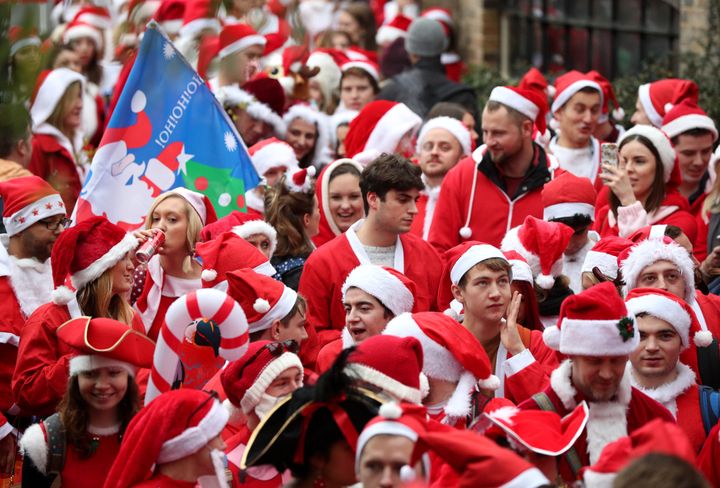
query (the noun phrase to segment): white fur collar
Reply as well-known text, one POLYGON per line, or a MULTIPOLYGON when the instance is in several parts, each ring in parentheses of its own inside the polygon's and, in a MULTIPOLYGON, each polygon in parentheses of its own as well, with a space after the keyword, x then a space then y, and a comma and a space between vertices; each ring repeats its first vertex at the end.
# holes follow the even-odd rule
POLYGON ((118 433, 120 429, 120 424, 107 427, 101 427, 90 425, 89 424, 87 429, 90 434, 97 436, 108 436, 113 435, 118 433))
MULTIPOLYGON (((574 409, 577 405, 575 398, 577 391, 573 385, 571 380, 572 370, 572 360, 566 359, 552 372, 550 384, 553 390, 558 396, 566 409, 570 410, 574 409)), ((630 363, 628 362, 622 379, 618 387, 617 398, 616 402, 608 402, 611 403, 618 403, 622 405, 627 406, 631 400, 632 390, 631 382, 630 363)))
POLYGON ((9 269, 10 283, 19 304, 22 312, 26 318, 30 316, 35 309, 42 305, 51 301, 51 295, 53 290, 52 283, 52 272, 49 259, 43 263, 31 258, 19 259, 10 255, 7 264, 9 269))
POLYGON ((344 350, 356 345, 356 344, 350 333, 347 328, 348 327, 343 327, 341 334, 342 345, 342 349, 344 350))
POLYGON ((677 375, 675 379, 656 388, 645 388, 640 385, 632 373, 631 380, 633 386, 645 394, 667 407, 675 417, 677 412, 676 398, 682 394, 692 386, 696 384, 696 376, 690 367, 682 363, 678 362, 676 367, 677 375))

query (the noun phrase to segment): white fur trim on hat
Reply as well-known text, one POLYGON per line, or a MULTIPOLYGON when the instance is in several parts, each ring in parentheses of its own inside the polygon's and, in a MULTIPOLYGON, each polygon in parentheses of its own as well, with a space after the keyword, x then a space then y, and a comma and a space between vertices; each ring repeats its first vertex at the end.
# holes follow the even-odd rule
POLYGON ((533 284, 534 282, 531 269, 527 262, 517 259, 512 259, 508 261, 512 267, 512 281, 524 281, 533 284))
POLYGON ((473 266, 486 260, 496 258, 501 259, 506 262, 508 261, 504 254, 497 248, 488 244, 478 244, 470 247, 456 262, 453 266, 450 272, 450 279, 453 284, 458 284, 462 278, 473 266))
POLYGON ((106 271, 122 260, 125 255, 130 251, 138 247, 138 239, 129 233, 124 236, 122 240, 116 244, 105 254, 86 268, 75 273, 71 277, 71 282, 77 291, 87 284, 100 277, 106 271))
POLYGON ((218 56, 221 59, 252 46, 257 45, 264 47, 267 41, 265 37, 260 35, 248 35, 228 45, 219 51, 218 56))
POLYGON ((62 35, 63 43, 67 44, 75 40, 86 37, 92 39, 96 46, 97 47, 103 46, 102 36, 100 31, 95 27, 85 24, 79 24, 75 25, 70 25, 62 35))
POLYGON ((662 126, 662 130, 668 137, 673 138, 693 129, 704 129, 710 131, 713 135, 713 140, 718 140, 718 131, 712 119, 708 116, 697 114, 689 114, 677 118, 667 124, 662 126))
POLYGON ((254 408, 258 405, 262 397, 262 395, 276 378, 285 371, 291 368, 296 367, 302 373, 304 369, 299 357, 295 354, 287 351, 277 358, 269 362, 261 371, 253 382, 251 387, 247 389, 240 402, 240 407, 245 414, 252 412, 254 408))
POLYGON ((316 138, 312 162, 313 166, 320 167, 332 161, 328 149, 330 144, 329 123, 326 115, 315 109, 307 105, 296 104, 289 108, 283 117, 283 121, 285 125, 285 132, 282 137, 286 137, 286 132, 293 120, 299 118, 315 126, 317 130, 317 140, 316 138))
POLYGON ((251 160, 258 174, 262 177, 268 170, 281 167, 287 170, 298 167, 298 162, 294 151, 290 145, 284 142, 272 142, 260 148, 251 155, 251 160))
POLYGON ((18 41, 13 43, 10 47, 10 56, 14 56, 17 52, 26 47, 30 46, 34 46, 39 47, 41 44, 40 38, 34 36, 30 37, 18 40, 18 41))
POLYGON ((136 373, 136 367, 129 363, 99 355, 81 355, 71 358, 69 365, 69 372, 70 376, 75 376, 80 373, 87 372, 102 368, 112 368, 117 367, 127 371, 129 375, 134 377, 136 373))
POLYGON ((495 101, 513 109, 524 115, 534 122, 539 114, 539 108, 535 103, 509 88, 502 86, 496 86, 491 92, 489 99, 489 101, 495 101))
POLYGON ((645 313, 668 323, 676 330, 681 339, 684 348, 689 347, 689 333, 691 326, 691 317, 683 308, 679 303, 661 295, 646 294, 646 295, 636 297, 626 301, 626 308, 636 316, 645 313))
POLYGON ((617 476, 616 472, 603 473, 594 471, 588 467, 583 473, 583 478, 586 488, 612 488, 614 481, 617 476))
POLYGON ((420 153, 424 140, 430 130, 437 129, 443 129, 447 131, 459 142, 462 154, 466 156, 471 154, 472 150, 471 138, 470 133, 466 126, 460 121, 454 118, 446 116, 440 116, 428 120, 421 128, 417 139, 416 152, 420 153))
POLYGON ((536 284, 543 289, 550 289, 554 286, 555 278, 563 273, 563 261, 562 256, 551 265, 551 274, 547 275, 543 274, 539 257, 528 250, 523 246, 519 238, 519 233, 520 226, 508 230, 501 244, 501 250, 506 251, 513 250, 517 252, 525 258, 531 270, 536 284))
POLYGON ((342 67, 342 71, 344 72, 352 68, 356 68, 360 69, 364 71, 372 77, 376 82, 380 82, 380 74, 375 67, 370 63, 363 60, 354 60, 343 63, 342 67))
POLYGON ((275 305, 264 314, 262 318, 255 322, 249 324, 249 333, 252 333, 265 330, 271 327, 274 321, 283 319, 292 309, 294 307, 297 300, 297 293, 292 289, 286 286, 285 286, 281 296, 275 305))
POLYGON ((232 232, 244 239, 246 239, 253 235, 261 234, 267 237, 270 242, 270 258, 274 255, 275 250, 277 246, 277 231, 272 225, 262 220, 257 219, 245 222, 232 228, 232 232))
POLYGON ((47 120, 53 112, 69 86, 75 82, 80 82, 84 87, 85 81, 85 77, 81 74, 67 68, 58 68, 51 71, 40 86, 30 110, 33 124, 33 128, 37 128, 47 120))
POLYGON ((600 98, 600 106, 602 106, 604 100, 603 92, 599 84, 594 81, 586 79, 581 79, 576 81, 568 86, 559 93, 556 93, 556 96, 553 101, 551 110, 554 114, 556 112, 561 108, 577 93, 584 88, 592 88, 598 91, 600 98))
POLYGON ((561 203, 558 203, 544 208, 543 213, 543 220, 549 221, 553 219, 571 217, 575 215, 585 215, 590 217, 592 221, 594 221, 595 207, 591 204, 579 202, 565 202, 561 203))
POLYGON ((400 401, 404 401, 417 404, 422 403, 422 394, 421 390, 410 387, 383 373, 374 368, 364 364, 351 362, 347 364, 344 371, 350 376, 354 377, 380 388, 400 401))
POLYGON ((250 104, 256 101, 255 97, 246 91, 241 89, 234 85, 226 85, 218 88, 216 95, 219 102, 225 107, 239 107, 247 110, 250 104))
POLYGON ((360 472, 360 462, 364 448, 368 441, 372 438, 378 435, 387 435, 404 437, 415 443, 418 438, 418 433, 413 430, 408 426, 400 422, 389 420, 373 423, 363 430, 358 438, 356 450, 355 465, 356 474, 360 472))
POLYGON ((638 89, 638 98, 643 108, 645 113, 654 127, 659 128, 662 126, 662 121, 663 117, 658 113, 653 104, 650 94, 650 83, 645 83, 647 84, 640 85, 638 89))
POLYGON ((7 234, 11 236, 15 235, 41 220, 57 215, 66 215, 66 210, 59 192, 42 198, 24 207, 10 216, 3 219, 7 234))
POLYGON ((659 129, 646 125, 636 125, 624 133, 619 140, 617 144, 622 145, 623 141, 633 136, 638 135, 647 138, 653 145, 659 154, 663 168, 663 178, 666 183, 670 180, 671 175, 675 165, 676 157, 676 153, 668 136, 659 129))
POLYGON ((395 276, 378 265, 367 264, 358 266, 349 273, 342 287, 342 293, 343 301, 345 301, 347 291, 351 288, 357 288, 376 298, 380 303, 386 307, 396 316, 406 312, 411 312, 414 304, 414 297, 408 288, 395 276))
POLYGON ((179 31, 179 38, 184 38, 188 39, 194 37, 202 31, 206 29, 212 30, 215 34, 219 34, 221 30, 221 25, 219 20, 215 18, 199 18, 189 22, 181 27, 179 31))
POLYGON ((391 43, 401 37, 406 37, 407 31, 393 26, 387 25, 382 25, 378 30, 376 36, 376 42, 378 45, 382 45, 391 43))
POLYGON ((280 136, 286 132, 286 126, 281 116, 272 110, 270 106, 255 99, 246 109, 247 113, 252 117, 260 120, 271 125, 276 135, 280 136))
POLYGON ((686 250, 674 242, 666 243, 658 239, 647 239, 632 247, 627 258, 621 264, 621 272, 625 283, 624 294, 637 287, 637 282, 643 269, 661 260, 672 262, 677 266, 685 282, 685 293, 684 300, 691 305, 695 302, 694 269, 694 265, 686 250))
POLYGON ((588 272, 592 272, 594 267, 598 267, 601 272, 606 276, 613 279, 617 277, 618 268, 617 261, 617 257, 606 253, 591 250, 586 253, 585 259, 581 268, 581 273, 588 272))
POLYGON ((163 464, 178 460, 193 454, 202 448, 210 441, 220 434, 228 421, 229 415, 227 411, 217 400, 213 400, 212 407, 206 416, 195 426, 187 428, 179 435, 164 442, 156 460, 156 464, 163 464))
POLYGON ((592 320, 563 318, 559 328, 555 326, 550 326, 543 331, 543 337, 547 346, 566 355, 599 356, 618 356, 627 355, 633 352, 639 344, 639 334, 635 318, 631 313, 629 317, 633 322, 633 335, 625 341, 621 335, 618 326, 621 319, 605 320, 592 320))
POLYGON ((363 149, 367 150, 371 149, 380 153, 384 152, 391 153, 395 150, 402 137, 409 131, 416 132, 422 123, 422 119, 403 103, 398 103, 388 110, 379 120, 371 132, 363 149))

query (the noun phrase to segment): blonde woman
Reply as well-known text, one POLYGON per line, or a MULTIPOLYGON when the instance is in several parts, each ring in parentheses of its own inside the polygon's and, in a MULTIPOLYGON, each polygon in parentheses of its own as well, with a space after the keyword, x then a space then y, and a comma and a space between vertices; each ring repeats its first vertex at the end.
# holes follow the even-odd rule
POLYGON ((49 182, 61 195, 68 213, 72 213, 88 168, 86 157, 83 153, 83 133, 81 129, 83 101, 82 95, 85 78, 80 74, 64 67, 40 74, 30 109, 33 125, 32 155, 28 170, 49 182))

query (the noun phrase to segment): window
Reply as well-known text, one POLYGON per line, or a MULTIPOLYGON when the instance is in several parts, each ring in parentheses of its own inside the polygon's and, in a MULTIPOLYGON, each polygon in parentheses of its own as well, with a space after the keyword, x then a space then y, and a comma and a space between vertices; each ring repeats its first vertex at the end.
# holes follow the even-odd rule
POLYGON ((640 68, 643 61, 676 53, 678 41, 679 0, 510 0, 502 3, 503 14, 508 21, 504 22, 509 49, 501 55, 508 56, 506 65, 513 75, 521 75, 530 64, 551 75, 573 69, 584 71, 595 69, 611 79, 636 71, 640 68))

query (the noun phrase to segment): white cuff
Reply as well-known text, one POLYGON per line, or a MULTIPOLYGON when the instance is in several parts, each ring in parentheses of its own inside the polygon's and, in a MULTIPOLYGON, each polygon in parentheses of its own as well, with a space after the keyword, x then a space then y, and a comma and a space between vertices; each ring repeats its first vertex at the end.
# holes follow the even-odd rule
POLYGON ((505 360, 503 365, 505 370, 506 377, 509 377, 521 371, 535 362, 535 358, 529 349, 527 348, 520 353, 505 360))
POLYGON ((10 423, 6 421, 7 422, 2 425, 0 425, 0 440, 5 438, 6 436, 14 433, 17 437, 17 433, 14 428, 10 423))

